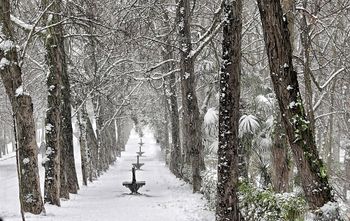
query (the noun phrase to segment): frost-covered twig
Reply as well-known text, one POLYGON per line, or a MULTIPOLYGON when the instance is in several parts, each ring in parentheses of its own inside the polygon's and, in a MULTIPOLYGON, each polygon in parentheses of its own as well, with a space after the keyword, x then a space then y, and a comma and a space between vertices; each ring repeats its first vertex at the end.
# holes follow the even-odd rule
POLYGON ((223 2, 225 1, 222 1, 220 6, 216 11, 214 15, 214 20, 212 24, 208 30, 196 43, 200 43, 200 45, 195 49, 197 50, 192 50, 190 54, 190 57, 194 58, 198 56, 198 55, 202 50, 216 35, 224 24, 224 21, 221 21, 221 16, 223 8, 223 2))
POLYGON ((331 112, 323 114, 320 115, 315 117, 315 120, 320 119, 318 118, 324 117, 335 114, 344 114, 347 112, 343 111, 334 111, 332 112, 331 112))
POLYGON ((322 89, 324 89, 336 76, 340 73, 346 69, 344 67, 340 69, 332 74, 332 76, 321 86, 319 87, 322 89))
POLYGON ((145 82, 142 81, 134 87, 129 94, 124 97, 126 98, 124 98, 122 103, 119 108, 118 108, 110 119, 106 121, 106 122, 101 129, 100 132, 104 130, 106 127, 106 126, 110 125, 111 122, 115 119, 116 119, 117 116, 120 111, 125 104, 128 99, 136 90, 137 89, 145 82))
POLYGON ((318 110, 317 109, 320 105, 321 104, 324 97, 327 93, 325 92, 323 92, 321 96, 316 103, 315 105, 314 103, 313 110, 314 111, 318 110))

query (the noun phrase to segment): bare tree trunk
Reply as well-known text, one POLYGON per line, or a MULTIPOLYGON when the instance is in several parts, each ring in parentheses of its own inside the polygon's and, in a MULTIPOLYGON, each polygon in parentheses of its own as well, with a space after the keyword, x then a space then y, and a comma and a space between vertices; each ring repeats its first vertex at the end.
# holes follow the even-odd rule
MULTIPOLYGON (((67 160, 67 153, 65 149, 63 149, 63 145, 65 141, 64 142, 64 138, 61 133, 59 138, 60 148, 60 198, 69 199, 69 195, 67 179, 67 172, 68 168, 66 158, 67 160)), ((63 119, 62 120, 63 122, 63 119)), ((61 128, 62 130, 62 127, 61 128)))
MULTIPOLYGON (((274 132, 272 137, 273 141, 271 152, 272 166, 272 181, 273 187, 276 192, 289 192, 289 181, 290 175, 292 170, 291 161, 288 151, 288 143, 282 121, 279 110, 278 112, 275 125, 274 132)), ((292 50, 294 50, 294 22, 295 20, 293 12, 295 11, 295 0, 281 0, 282 9, 288 20, 288 29, 290 33, 290 41, 292 46, 292 50)))
POLYGON ((348 198, 349 200, 349 196, 348 194, 350 190, 350 145, 347 145, 345 148, 345 158, 344 162, 345 166, 345 177, 344 192, 347 200, 348 198))
POLYGON ((116 120, 112 120, 110 124, 110 131, 111 147, 113 157, 112 159, 112 163, 113 165, 116 160, 118 155, 117 141, 116 132, 116 128, 115 124, 116 120))
POLYGON ((80 134, 79 141, 80 145, 81 161, 82 177, 83 185, 86 186, 87 186, 88 170, 88 164, 87 148, 86 126, 87 128, 86 121, 86 116, 87 114, 85 110, 85 109, 84 105, 78 113, 78 118, 80 134))
MULTIPOLYGON (((60 175, 61 171, 60 166, 61 151, 60 142, 61 131, 60 130, 61 126, 62 96, 62 77, 66 72, 66 65, 63 32, 62 24, 56 25, 61 20, 62 4, 60 1, 54 1, 49 9, 50 15, 46 14, 43 19, 45 21, 45 25, 50 25, 55 24, 55 26, 48 27, 45 41, 46 55, 46 61, 49 71, 47 82, 48 92, 48 107, 46 115, 46 151, 47 157, 45 175, 45 190, 44 194, 45 198, 45 202, 55 205, 60 206, 60 175)), ((42 7, 47 8, 50 4, 50 0, 42 0, 42 7)))
POLYGON ((100 148, 99 163, 101 163, 101 165, 102 171, 106 172, 108 170, 109 166, 109 160, 110 162, 109 155, 109 150, 110 146, 109 145, 109 141, 108 132, 105 127, 105 118, 104 120, 105 115, 105 111, 101 111, 108 107, 102 102, 100 105, 101 105, 98 120, 98 130, 100 134, 100 148))
POLYGON ((21 69, 18 65, 16 45, 13 41, 13 31, 10 20, 10 2, 7 0, 0 0, 0 25, 2 28, 2 35, 0 39, 0 43, 9 46, 6 48, 1 47, 0 52, 0 58, 1 62, 0 73, 2 81, 11 104, 14 122, 14 130, 16 133, 15 141, 17 149, 16 153, 19 184, 19 198, 21 207, 22 217, 24 212, 29 212, 35 214, 40 214, 44 209, 43 203, 40 190, 40 184, 38 167, 36 135, 35 126, 33 115, 33 106, 31 97, 27 94, 23 92, 22 77, 21 69))
POLYGON ((89 150, 89 172, 88 170, 89 177, 89 181, 92 182, 92 181, 97 179, 98 173, 97 174, 98 168, 98 143, 97 139, 93 130, 92 124, 89 117, 86 115, 85 121, 86 123, 86 137, 87 147, 89 150))
POLYGON ((163 125, 164 131, 163 129, 164 139, 165 158, 165 162, 167 166, 168 165, 170 164, 170 157, 169 159, 170 152, 169 127, 169 104, 166 90, 167 86, 166 81, 163 85, 163 97, 162 101, 163 105, 164 121, 162 127, 163 125))
POLYGON ((0 143, 0 158, 2 158, 2 155, 5 155, 4 150, 5 152, 5 142, 6 144, 5 139, 5 130, 3 126, 1 129, 2 134, 1 132, 0 143))
POLYGON ((171 150, 170 169, 174 174, 177 178, 181 177, 182 156, 181 151, 180 137, 179 118, 178 105, 177 101, 176 88, 176 77, 175 73, 172 73, 169 78, 169 89, 171 94, 170 97, 170 103, 171 109, 170 107, 171 115, 171 130, 172 146, 171 150))
MULTIPOLYGON (((171 140, 172 142, 170 148, 170 158, 169 167, 173 174, 177 177, 181 177, 181 169, 182 163, 180 138, 179 119, 178 105, 176 92, 177 90, 176 77, 176 73, 171 73, 168 79, 168 89, 170 93, 169 99, 170 105, 168 105, 168 112, 170 116, 171 128, 170 127, 171 133, 171 140)), ((164 60, 174 59, 173 49, 171 46, 172 42, 170 36, 166 36, 165 42, 167 42, 167 44, 164 48, 162 52, 162 56, 164 60)), ((167 10, 162 13, 165 21, 166 21, 164 25, 166 26, 165 31, 167 33, 169 33, 171 25, 168 21, 170 20, 167 10)), ((166 73, 174 70, 174 64, 169 62, 165 65, 164 72, 166 73)))
POLYGON ((123 138, 124 134, 122 133, 124 133, 123 126, 123 120, 121 119, 122 120, 118 120, 116 121, 117 133, 117 156, 121 157, 121 153, 123 149, 123 138))
POLYGON ((315 142, 312 129, 305 113, 301 97, 297 78, 297 74, 294 70, 292 62, 292 47, 290 41, 287 18, 283 14, 280 2, 273 0, 257 0, 264 33, 264 38, 266 46, 273 85, 278 101, 284 125, 293 154, 297 166, 301 176, 301 182, 306 198, 311 209, 317 209, 330 201, 334 201, 325 168, 323 163, 319 156, 315 142))
POLYGON ((106 133, 104 129, 102 132, 102 130, 104 126, 104 108, 106 108, 101 98, 96 98, 93 103, 94 107, 95 114, 96 120, 96 124, 97 130, 96 130, 98 142, 98 161, 99 165, 98 168, 98 173, 100 174, 104 172, 108 169, 107 150, 107 146, 106 133))
POLYGON ((7 126, 5 123, 3 126, 3 155, 9 154, 8 153, 8 147, 7 142, 8 144, 7 140, 8 142, 8 131, 7 126))
MULTIPOLYGON (((326 154, 325 154, 327 162, 327 167, 329 171, 331 171, 334 159, 333 156, 333 149, 334 137, 333 139, 334 133, 334 116, 332 113, 329 117, 328 128, 327 132, 326 147, 326 154)), ((331 102, 329 111, 332 112, 334 109, 334 105, 336 80, 335 79, 332 83, 330 91, 330 102, 331 102)))
POLYGON ((238 168, 239 140, 238 131, 240 114, 239 110, 240 98, 241 55, 242 24, 242 0, 224 1, 224 13, 223 42, 222 44, 223 62, 220 75, 220 93, 219 120, 219 136, 218 159, 218 175, 217 194, 216 221, 224 221, 228 220, 237 221, 243 220, 239 210, 238 198, 237 194, 238 190, 238 181, 239 175, 238 168))
POLYGON ((70 84, 68 75, 67 70, 67 66, 65 66, 62 77, 62 114, 61 135, 62 139, 61 148, 61 153, 63 160, 60 165, 65 167, 61 171, 61 175, 63 175, 61 182, 61 192, 64 192, 66 196, 68 192, 69 193, 76 194, 79 188, 75 165, 74 151, 73 144, 73 133, 71 111, 71 95, 70 84), (66 185, 62 186, 63 182, 66 185))
POLYGON ((192 170, 192 176, 193 192, 197 192, 200 191, 202 179, 199 173, 205 168, 203 154, 202 133, 201 127, 202 127, 195 88, 194 58, 191 54, 192 50, 190 24, 190 0, 179 0, 177 10, 177 23, 179 27, 178 34, 179 32, 179 44, 181 48, 180 57, 181 55, 180 64, 181 87, 182 95, 183 117, 183 124, 184 128, 183 135, 183 145, 186 152, 186 162, 191 162, 192 170))
MULTIPOLYGON (((315 122, 314 118, 313 101, 313 94, 311 76, 311 71, 310 64, 311 66, 310 55, 311 40, 310 37, 310 25, 307 24, 307 19, 305 13, 303 13, 301 24, 301 28, 302 30, 301 34, 301 38, 303 50, 304 63, 303 66, 304 77, 305 89, 305 110, 306 108, 308 118, 310 122, 310 127, 313 132, 315 131, 315 122)), ((303 7, 306 8, 307 6, 308 1, 307 0, 303 0, 303 7)))

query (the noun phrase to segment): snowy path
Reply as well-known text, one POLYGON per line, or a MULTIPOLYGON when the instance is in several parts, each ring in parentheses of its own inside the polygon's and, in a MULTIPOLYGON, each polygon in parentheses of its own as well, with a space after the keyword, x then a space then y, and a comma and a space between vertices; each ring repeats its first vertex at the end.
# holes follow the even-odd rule
MULTIPOLYGON (((71 195, 70 201, 63 201, 60 208, 52 206, 46 206, 47 216, 31 216, 27 217, 28 221, 40 220, 41 221, 152 221, 214 221, 214 213, 204 210, 204 202, 199 194, 192 194, 190 186, 177 179, 170 173, 168 168, 164 166, 164 162, 160 160, 161 156, 160 150, 150 133, 146 133, 144 140, 143 151, 146 151, 145 156, 140 158, 140 162, 145 164, 142 168, 143 170, 136 172, 137 180, 146 181, 146 185, 139 190, 142 195, 136 196, 127 194, 130 191, 121 185, 123 181, 131 181, 131 164, 135 162, 139 139, 135 133, 132 133, 126 148, 118 162, 96 181, 87 187, 83 187, 77 195, 71 195)), ((0 216, 5 216, 5 221, 20 220, 17 208, 7 207, 2 199, 3 195, 11 201, 17 200, 16 177, 14 164, 13 160, 6 160, 13 163, 9 164, 0 161, 0 216), (5 188, 7 193, 3 193, 5 188)))

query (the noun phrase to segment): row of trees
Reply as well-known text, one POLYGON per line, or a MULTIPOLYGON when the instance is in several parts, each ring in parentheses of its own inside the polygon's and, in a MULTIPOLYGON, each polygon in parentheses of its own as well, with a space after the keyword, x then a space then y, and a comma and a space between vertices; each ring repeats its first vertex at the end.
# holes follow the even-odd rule
MULTIPOLYGON (((44 213, 44 203, 60 206, 60 198, 68 199, 70 194, 76 194, 79 188, 75 167, 75 162, 73 144, 73 120, 77 121, 79 126, 79 138, 81 149, 83 180, 83 185, 87 185, 87 180, 92 181, 102 174, 115 160, 125 146, 131 127, 129 120, 121 118, 117 119, 116 116, 120 116, 120 111, 114 114, 115 108, 113 102, 103 97, 102 93, 94 96, 83 94, 85 89, 82 85, 87 85, 86 82, 74 82, 73 71, 69 68, 71 48, 67 46, 65 35, 67 28, 64 24, 63 11, 68 6, 61 1, 49 1, 43 0, 35 10, 41 15, 35 19, 35 24, 29 24, 16 17, 16 10, 12 9, 9 1, 0 1, 1 17, 1 46, 0 50, 1 60, 1 78, 10 103, 14 129, 14 141, 16 153, 22 216, 23 220, 25 211, 35 214, 44 213), (23 72, 26 68, 32 70, 37 76, 27 76, 32 82, 39 78, 46 82, 46 91, 41 84, 39 89, 43 90, 47 97, 40 97, 40 102, 47 102, 46 107, 36 106, 36 118, 42 117, 42 111, 46 115, 43 127, 45 132, 40 135, 45 138, 46 152, 42 162, 45 167, 44 201, 41 196, 38 169, 38 151, 34 109, 32 98, 26 91, 34 90, 23 82, 23 72), (21 36, 25 36, 25 42, 22 48, 18 52, 17 45, 21 36), (30 61, 40 67, 39 72, 32 67, 30 61), (80 84, 72 89, 71 83, 80 84), (31 53, 40 54, 33 58, 31 53), (72 113, 72 107, 76 113, 72 113)), ((3 145, 7 144, 7 138, 6 133, 11 130, 4 128, 4 136, 3 145)), ((35 4, 27 3, 27 9, 34 9, 35 4)), ((82 5, 87 12, 92 3, 82 5)), ((69 13, 74 14, 76 9, 72 6, 69 13)), ((95 52, 87 51, 88 56, 95 52)), ((89 51, 92 46, 87 44, 89 51)), ((87 62, 94 62, 90 58, 87 62)), ((2 147, 4 153, 7 149, 2 147)))
MULTIPOLYGON (((316 210, 328 202, 345 198, 349 185, 349 179, 340 179, 342 174, 350 174, 348 157, 341 160, 341 152, 348 155, 349 109, 348 40, 347 14, 349 1, 340 0, 335 3, 326 1, 256 1, 252 0, 240 1, 143 0, 131 1, 46 1, 39 2, 12 3, 11 14, 9 1, 3 1, 2 39, 21 46, 18 54, 15 47, 1 47, 5 60, 1 64, 1 76, 14 113, 27 105, 18 103, 21 97, 25 97, 28 104, 34 103, 31 112, 27 109, 25 119, 31 121, 31 146, 26 147, 18 141, 19 168, 29 166, 36 171, 34 122, 42 122, 45 117, 46 141, 45 201, 59 206, 59 198, 66 198, 78 189, 74 168, 72 120, 78 122, 84 184, 97 178, 120 153, 131 128, 130 119, 150 125, 164 150, 170 169, 176 176, 191 183, 195 192, 206 192, 203 174, 214 170, 215 195, 217 220, 241 220, 244 215, 240 210, 244 205, 239 204, 239 177, 256 187, 271 188, 277 193, 289 192, 301 185, 310 209, 316 210), (24 152, 32 151, 28 166, 24 152), (36 95, 29 99, 27 93, 20 93, 23 89, 36 95), (338 191, 336 197, 332 196, 331 185, 338 191), (298 174, 293 174, 293 167, 298 167, 298 174)), ((43 207, 36 193, 39 206, 27 205, 37 210, 23 209, 39 214, 43 207)), ((15 131, 16 137, 22 134, 19 124, 15 131)), ((28 191, 21 193, 21 200, 30 195, 28 191)), ((22 122, 14 115, 15 125, 22 122)), ((38 179, 31 188, 38 189, 38 179)), ((5 108, 3 116, 10 112, 5 108)))

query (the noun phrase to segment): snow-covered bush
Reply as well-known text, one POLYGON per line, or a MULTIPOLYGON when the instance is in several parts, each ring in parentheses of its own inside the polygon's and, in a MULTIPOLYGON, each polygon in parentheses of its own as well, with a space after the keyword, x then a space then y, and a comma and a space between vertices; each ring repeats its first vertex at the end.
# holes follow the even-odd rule
POLYGON ((278 194, 269 189, 259 189, 247 183, 242 183, 239 188, 240 190, 239 195, 241 211, 244 216, 246 221, 271 221, 269 220, 278 221, 295 221, 302 220, 307 208, 306 202, 302 195, 294 192, 292 193, 288 193, 278 194))
POLYGON ((215 210, 216 201, 217 191, 217 172, 216 168, 210 167, 209 168, 205 170, 202 174, 202 187, 201 191, 202 191, 204 196, 207 201, 207 205, 209 210, 215 210))
POLYGON ((203 136, 204 152, 205 156, 210 156, 217 153, 218 141, 218 112, 215 107, 210 107, 207 111, 204 117, 203 132, 203 136))
POLYGON ((319 209, 315 211, 309 212, 306 215, 306 221, 330 221, 328 220, 337 221, 345 221, 345 219, 341 217, 341 212, 339 204, 336 202, 329 202, 323 206, 319 209))
POLYGON ((242 137, 243 137, 244 134, 254 134, 256 130, 260 127, 260 125, 257 118, 253 115, 249 114, 250 115, 242 115, 239 121, 239 136, 242 137))

